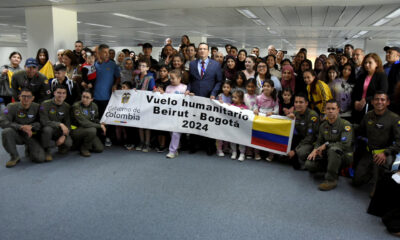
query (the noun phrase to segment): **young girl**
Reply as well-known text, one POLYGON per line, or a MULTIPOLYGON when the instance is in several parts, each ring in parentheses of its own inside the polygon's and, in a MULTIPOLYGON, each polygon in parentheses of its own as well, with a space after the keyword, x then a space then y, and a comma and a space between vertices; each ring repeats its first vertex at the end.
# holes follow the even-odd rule
POLYGON ((236 90, 240 90, 246 93, 246 85, 245 87, 247 80, 246 76, 242 71, 238 72, 234 82, 233 85, 232 92, 234 92, 236 90))
MULTIPOLYGON (((256 104, 256 99, 257 97, 256 92, 256 88, 257 84, 255 79, 253 78, 249 78, 246 83, 246 88, 247 92, 248 93, 244 94, 244 103, 247 107, 250 110, 255 111, 253 110, 257 107, 256 104)), ((253 152, 253 148, 247 147, 246 147, 246 158, 248 158, 248 159, 252 158, 253 152)), ((255 158, 256 160, 260 160, 261 158, 259 154, 259 150, 255 149, 254 150, 255 154, 255 158)))
MULTIPOLYGON (((232 105, 238 107, 242 109, 248 109, 248 108, 244 103, 244 95, 243 91, 237 90, 235 90, 232 95, 232 105)), ((244 161, 245 157, 245 146, 241 145, 238 146, 240 153, 238 160, 240 161, 244 161)), ((237 155, 237 145, 239 144, 231 143, 231 148, 232 152, 231 159, 236 159, 237 155)))
MULTIPOLYGON (((231 88, 232 90, 230 81, 225 81, 222 86, 222 94, 221 92, 218 96, 218 100, 222 103, 232 104, 230 103, 232 103, 231 88)), ((218 156, 223 157, 224 155, 223 148, 225 144, 228 143, 221 140, 216 140, 217 150, 217 154, 218 156)))
POLYGON ((290 87, 283 89, 281 96, 281 101, 279 113, 281 115, 286 116, 294 111, 294 107, 293 98, 292 100, 293 93, 290 87))
MULTIPOLYGON (((166 89, 166 93, 182 94, 186 93, 187 85, 181 83, 182 77, 182 71, 178 69, 175 69, 170 72, 170 79, 171 83, 166 89)), ((181 133, 180 133, 175 132, 171 133, 171 140, 169 148, 169 153, 165 156, 168 158, 174 158, 178 156, 178 150, 180 139, 181 133)))
POLYGON ((319 113, 321 113, 321 118, 325 113, 325 106, 327 101, 333 98, 330 90, 328 85, 324 82, 320 80, 318 80, 314 71, 312 70, 306 70, 303 74, 304 81, 307 85, 307 89, 309 100, 309 104, 310 108, 318 112, 319 113))
MULTIPOLYGON (((147 71, 149 71, 150 61, 146 59, 140 59, 138 65, 140 73, 135 78, 136 89, 141 90, 153 91, 153 90, 155 86, 155 82, 153 76, 147 71)), ((138 151, 149 152, 150 148, 150 140, 151 134, 150 129, 139 129, 139 134, 141 143, 136 147, 137 152, 138 151)))
MULTIPOLYGON (((116 126, 116 137, 117 141, 124 144, 123 146, 128 150, 130 151, 131 150, 134 148, 134 145, 127 142, 129 141, 128 136, 128 127, 120 126, 116 126)), ((121 83, 121 90, 128 90, 132 89, 132 83, 128 81, 121 83)))
MULTIPOLYGON (((272 80, 268 79, 266 79, 263 84, 263 91, 261 95, 257 96, 256 104, 257 106, 254 112, 257 116, 260 113, 264 115, 265 114, 266 116, 277 115, 279 111, 279 100, 278 102, 276 90, 274 87, 274 84, 272 80)), ((268 161, 272 161, 273 157, 273 153, 269 153, 269 154, 266 159, 268 161)), ((257 157, 257 151, 256 153, 256 159, 257 157)))
POLYGON ((326 78, 324 79, 327 79, 327 82, 326 82, 328 85, 333 82, 337 77, 338 79, 338 74, 339 74, 338 70, 336 66, 332 66, 328 68, 326 78))
POLYGON ((153 90, 162 93, 164 93, 166 89, 167 86, 170 85, 169 74, 169 68, 166 66, 168 65, 162 65, 159 70, 159 78, 156 80, 155 85, 156 83, 156 88, 153 90))
POLYGON ((93 89, 94 85, 96 81, 96 69, 94 65, 95 59, 94 53, 89 49, 87 49, 89 48, 85 49, 85 54, 86 52, 84 59, 85 59, 85 63, 83 63, 80 70, 82 74, 82 79, 81 86, 85 89, 93 89))

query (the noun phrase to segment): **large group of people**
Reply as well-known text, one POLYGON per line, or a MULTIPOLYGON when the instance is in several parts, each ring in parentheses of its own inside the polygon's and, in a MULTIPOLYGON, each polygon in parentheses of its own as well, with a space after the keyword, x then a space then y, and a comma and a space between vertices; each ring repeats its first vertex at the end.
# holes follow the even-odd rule
MULTIPOLYGON (((230 154, 231 158, 241 161, 248 159, 275 161, 289 161, 296 170, 307 170, 324 181, 317 187, 323 191, 333 190, 337 185, 339 175, 350 176, 355 187, 371 183, 371 204, 368 212, 385 218, 385 224, 394 224, 400 208, 393 204, 382 209, 383 197, 400 189, 391 177, 400 174, 396 157, 400 150, 400 85, 400 47, 385 47, 386 61, 385 65, 376 53, 368 53, 347 43, 343 52, 334 52, 318 56, 313 63, 307 57, 307 49, 302 48, 292 57, 285 57, 286 52, 269 45, 267 56, 260 56, 260 49, 256 46, 249 53, 227 43, 225 56, 217 47, 202 43, 195 46, 185 34, 179 46, 174 48, 170 39, 165 43, 158 61, 152 57, 152 46, 149 42, 142 45, 142 52, 138 54, 126 48, 117 53, 104 43, 89 49, 80 41, 76 41, 74 50, 57 50, 57 62, 53 65, 45 48, 38 49, 36 58, 27 58, 24 67, 20 67, 23 58, 19 52, 12 52, 9 57, 10 63, 1 67, 0 86, 0 96, 6 105, 0 117, 3 147, 12 158, 5 164, 8 168, 16 166, 20 160, 16 145, 25 145, 25 153, 34 163, 53 161, 52 148, 57 147, 59 153, 66 154, 72 149, 78 150, 82 156, 89 157, 92 152, 101 152, 115 142, 128 150, 148 152, 152 149, 161 153, 167 151, 166 158, 176 158, 179 151, 187 151, 191 154, 203 149, 210 155, 216 154, 221 157, 230 154), (209 98, 263 115, 283 115, 296 121, 291 148, 287 156, 280 156, 247 147, 201 136, 116 126, 107 126, 99 120, 103 114, 113 91, 133 89, 164 93, 194 95, 209 98)), ((400 232, 397 226, 392 232, 400 232)), ((392 198, 400 199, 397 193, 392 198)))

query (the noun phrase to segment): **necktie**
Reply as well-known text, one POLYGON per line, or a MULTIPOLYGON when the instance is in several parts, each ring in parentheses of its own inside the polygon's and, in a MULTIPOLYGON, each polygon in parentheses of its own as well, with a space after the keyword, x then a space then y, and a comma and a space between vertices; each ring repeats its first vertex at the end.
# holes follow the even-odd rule
POLYGON ((205 64, 204 66, 205 62, 203 60, 201 63, 201 78, 203 78, 205 71, 205 64))

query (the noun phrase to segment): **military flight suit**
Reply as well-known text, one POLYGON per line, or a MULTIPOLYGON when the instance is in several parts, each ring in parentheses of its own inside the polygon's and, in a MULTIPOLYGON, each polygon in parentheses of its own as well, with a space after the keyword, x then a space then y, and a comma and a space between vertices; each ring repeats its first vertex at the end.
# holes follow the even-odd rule
MULTIPOLYGON (((60 138, 63 134, 60 124, 62 123, 69 129, 71 129, 70 111, 70 105, 64 102, 60 105, 57 105, 53 99, 50 99, 43 102, 40 106, 40 111, 39 109, 40 117, 40 121, 43 127, 41 137, 43 149, 47 152, 52 145, 52 140, 56 140, 60 138)), ((67 135, 64 143, 59 148, 59 152, 66 153, 72 145, 72 140, 69 133, 69 135, 67 135)))
POLYGON ((13 74, 11 84, 13 92, 13 97, 17 100, 21 90, 25 88, 31 89, 33 94, 35 97, 34 101, 37 103, 40 103, 50 98, 51 96, 50 86, 49 86, 47 77, 46 76, 39 72, 35 74, 35 76, 31 79, 29 79, 24 69, 13 74))
POLYGON ((314 147, 313 145, 316 140, 318 135, 319 121, 319 115, 313 110, 307 108, 303 115, 298 112, 295 112, 295 129, 293 137, 292 148, 294 148, 296 153, 298 157, 298 160, 301 166, 304 166, 307 156, 310 154, 314 147))
POLYGON ((318 138, 314 145, 314 149, 318 148, 324 144, 327 144, 326 150, 324 150, 322 158, 318 157, 313 161, 309 160, 306 161, 306 167, 310 172, 325 171, 326 169, 325 180, 332 181, 337 180, 340 167, 348 166, 352 163, 353 157, 352 141, 353 137, 353 130, 351 124, 347 121, 339 117, 332 125, 327 120, 320 124, 318 138))
POLYGON ((102 128, 99 122, 99 117, 98 108, 96 104, 92 102, 88 107, 84 106, 81 101, 75 103, 72 107, 71 116, 72 114, 71 136, 74 142, 74 146, 80 146, 81 151, 87 150, 85 151, 101 152, 104 150, 104 146, 101 141, 97 135, 97 130, 102 128))
POLYGON ((353 180, 353 185, 360 185, 368 182, 372 178, 375 184, 379 177, 386 172, 390 172, 392 163, 393 163, 395 156, 400 150, 400 117, 396 114, 388 110, 387 109, 383 115, 376 115, 374 111, 372 110, 365 115, 362 120, 359 127, 356 132, 358 136, 363 136, 367 138, 367 149, 364 149, 362 156, 355 170, 355 174, 353 180), (373 161, 373 155, 384 152, 386 156, 386 163, 380 166, 376 165, 373 161))
POLYGON ((45 158, 45 153, 38 140, 38 131, 40 131, 41 125, 39 121, 39 104, 33 102, 27 110, 23 108, 20 102, 8 104, 3 113, 0 117, 0 125, 3 129, 2 134, 2 141, 4 149, 10 154, 12 158, 18 157, 18 153, 16 147, 17 143, 19 145, 26 144, 30 159, 35 162, 43 162, 45 158), (28 137, 28 135, 20 129, 24 125, 31 125, 33 134, 32 137, 28 137))

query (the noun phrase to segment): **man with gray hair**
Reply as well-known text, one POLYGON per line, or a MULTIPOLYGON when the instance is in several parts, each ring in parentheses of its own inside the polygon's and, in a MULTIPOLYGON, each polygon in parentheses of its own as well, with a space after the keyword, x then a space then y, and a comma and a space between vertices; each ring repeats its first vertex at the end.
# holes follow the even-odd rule
POLYGON ((277 52, 277 51, 274 45, 269 45, 267 51, 268 51, 268 55, 272 55, 276 56, 277 52))

